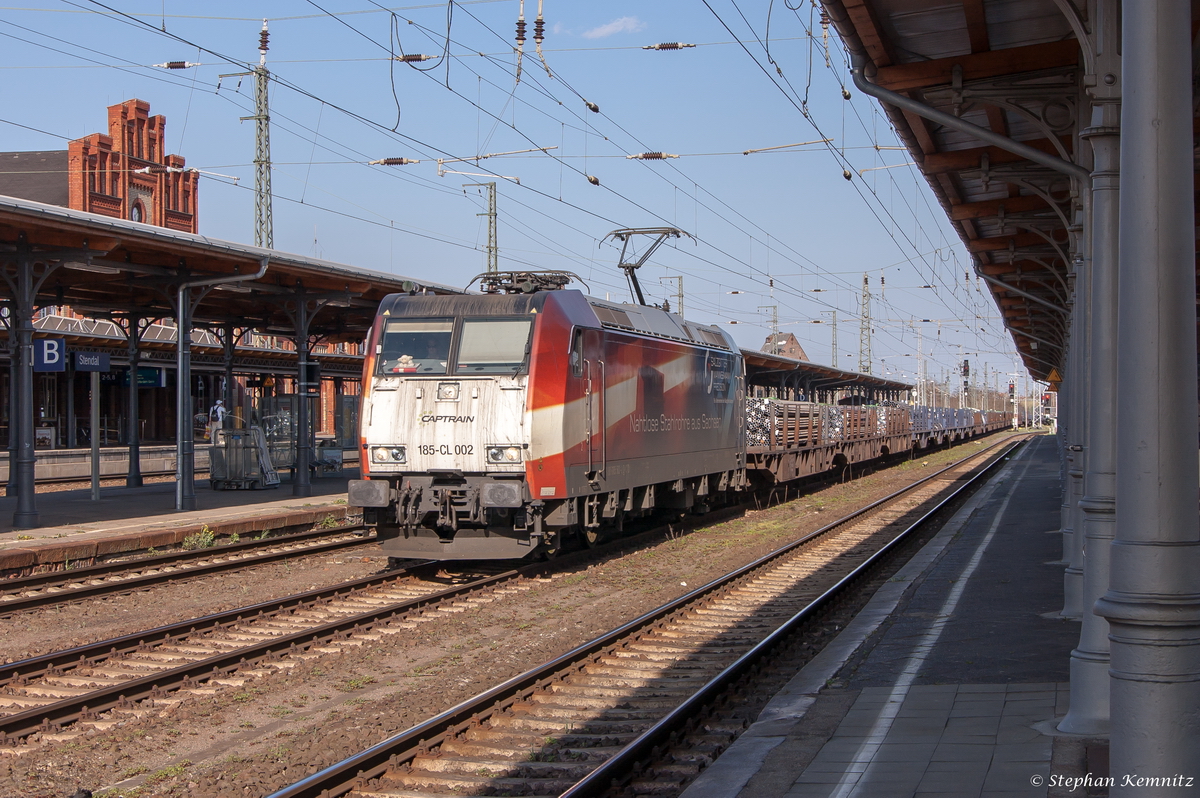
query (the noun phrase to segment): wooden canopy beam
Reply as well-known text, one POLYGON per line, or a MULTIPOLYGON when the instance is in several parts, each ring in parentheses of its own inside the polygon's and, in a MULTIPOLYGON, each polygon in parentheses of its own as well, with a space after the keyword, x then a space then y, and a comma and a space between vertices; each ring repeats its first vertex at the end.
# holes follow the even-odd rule
MULTIPOLYGON (((990 165, 995 166, 1015 163, 1028 162, 1020 156, 995 146, 980 147, 941 152, 926 153, 922 168, 928 174, 933 175, 980 168, 982 156, 986 154, 990 165)), ((1021 142, 1051 155, 1058 155, 1058 151, 1050 139, 1043 138, 1021 142)), ((1071 148, 1070 137, 1063 137, 1062 141, 1069 152, 1071 148)))
POLYGON ((963 82, 968 82, 1050 69, 1073 67, 1079 62, 1079 45, 1073 38, 1061 41, 1022 46, 884 67, 880 67, 874 81, 878 85, 894 91, 902 91, 946 85, 952 83, 954 67, 961 66, 963 82))
POLYGON ((1017 213, 1045 209, 1049 207, 1044 199, 1037 195, 1022 195, 1022 196, 960 204, 953 207, 951 213, 951 220, 956 221, 993 217, 998 216, 1001 208, 1007 213, 1017 213))

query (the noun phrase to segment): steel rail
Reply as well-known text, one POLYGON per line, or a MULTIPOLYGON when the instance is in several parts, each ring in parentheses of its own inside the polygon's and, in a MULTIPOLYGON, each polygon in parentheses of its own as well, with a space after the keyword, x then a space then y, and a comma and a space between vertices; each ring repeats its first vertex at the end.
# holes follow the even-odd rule
POLYGON ((363 528, 360 523, 326 529, 309 531, 197 550, 170 553, 129 561, 99 564, 71 570, 49 572, 0 581, 0 589, 6 596, 26 590, 62 587, 61 591, 8 599, 0 595, 0 617, 42 607, 62 604, 103 595, 131 592, 175 580, 251 567, 312 554, 319 554, 374 542, 375 536, 369 533, 361 537, 312 545, 301 549, 284 550, 189 567, 186 563, 261 548, 285 545, 347 533, 363 528), (123 572, 131 572, 185 565, 185 570, 161 572, 116 581, 70 587, 74 584, 123 572))
POLYGON ((744 654, 737 660, 582 780, 563 793, 559 798, 596 798, 610 791, 614 783, 629 773, 638 762, 653 755, 653 749, 663 744, 702 708, 768 655, 775 646, 791 635, 803 624, 832 603, 876 566, 889 554, 966 491, 972 488, 1005 461, 1004 456, 1026 441, 1015 441, 983 468, 837 582, 744 654))
MULTIPOLYGON (((523 575, 521 568, 485 578, 271 639, 258 644, 225 652, 174 668, 127 681, 58 702, 0 718, 0 740, 24 737, 63 724, 90 719, 96 714, 149 698, 157 698, 172 690, 186 687, 210 677, 231 673, 253 661, 303 650, 321 642, 345 636, 414 610, 509 581, 523 575)), ((262 605, 233 611, 239 619, 247 619, 247 613, 262 605)), ((196 620, 174 626, 189 626, 188 635, 202 630, 194 627, 196 620)), ((293 604, 297 596, 284 600, 293 604)), ((159 639, 167 640, 170 635, 163 634, 159 639)), ((130 634, 126 639, 143 637, 130 634)), ((384 579, 396 579, 394 574, 384 579)), ((61 657, 74 652, 62 652, 61 657)))
MULTIPOLYGON (((446 738, 481 723, 554 680, 557 673, 571 667, 578 667, 588 659, 700 598, 722 589, 808 542, 841 527, 962 465, 967 460, 1009 443, 1009 448, 995 455, 995 460, 984 467, 976 477, 966 482, 900 535, 904 537, 969 487, 1020 442, 1004 441, 946 467, 904 488, 854 511, 766 555, 633 620, 546 663, 517 676, 411 728, 271 794, 266 798, 335 798, 352 790, 365 788, 367 782, 384 774, 389 768, 408 760, 436 745, 446 738)), ((830 589, 815 601, 825 604, 836 592, 830 589)), ((806 617, 817 610, 805 608, 806 617)), ((853 572, 861 573, 866 562, 853 572)), ((837 584, 844 587, 846 577, 837 584)), ((779 639, 773 634, 766 639, 779 639)))
POLYGON ((14 680, 40 677, 55 669, 71 666, 96 664, 112 656, 130 653, 141 647, 166 641, 208 629, 214 629, 251 618, 351 594, 356 591, 377 586, 411 574, 420 567, 437 564, 431 561, 414 564, 404 569, 348 581, 218 613, 191 619, 15 662, 0 665, 0 688, 14 680))

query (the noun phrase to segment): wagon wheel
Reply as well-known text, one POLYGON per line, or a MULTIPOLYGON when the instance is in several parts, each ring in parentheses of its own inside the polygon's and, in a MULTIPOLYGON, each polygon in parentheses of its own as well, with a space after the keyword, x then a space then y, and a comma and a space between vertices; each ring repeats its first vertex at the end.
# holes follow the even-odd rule
POLYGON ((543 556, 547 559, 551 559, 560 555, 564 550, 565 539, 564 530, 559 530, 548 536, 544 540, 542 551, 543 556))

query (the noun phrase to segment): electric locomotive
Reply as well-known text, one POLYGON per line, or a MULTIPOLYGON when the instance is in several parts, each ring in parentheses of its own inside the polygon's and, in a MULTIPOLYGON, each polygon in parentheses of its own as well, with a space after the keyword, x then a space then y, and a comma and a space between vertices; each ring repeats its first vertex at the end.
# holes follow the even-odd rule
POLYGON ((383 552, 394 558, 504 559, 554 553, 574 538, 591 545, 620 530, 627 520, 663 508, 696 510, 746 486, 743 359, 732 339, 718 327, 693 323, 658 307, 612 303, 564 287, 570 278, 560 273, 525 272, 490 275, 487 294, 448 296, 396 294, 383 299, 369 338, 363 378, 360 461, 365 479, 350 481, 348 504, 363 507, 364 522, 376 527, 383 552))

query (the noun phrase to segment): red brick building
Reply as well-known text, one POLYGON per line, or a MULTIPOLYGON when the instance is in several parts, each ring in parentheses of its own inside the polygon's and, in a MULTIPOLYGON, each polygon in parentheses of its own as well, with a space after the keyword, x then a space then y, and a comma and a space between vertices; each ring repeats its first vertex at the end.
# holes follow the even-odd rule
POLYGON ((183 156, 164 154, 166 119, 161 115, 151 116, 149 103, 133 99, 108 107, 108 133, 96 133, 70 142, 66 151, 0 153, 0 194, 63 205, 70 208, 193 233, 198 232, 197 199, 199 173, 186 170, 183 156))
POLYGON ((773 335, 768 335, 763 346, 764 351, 807 362, 808 356, 794 334, 790 333, 781 333, 773 335))

